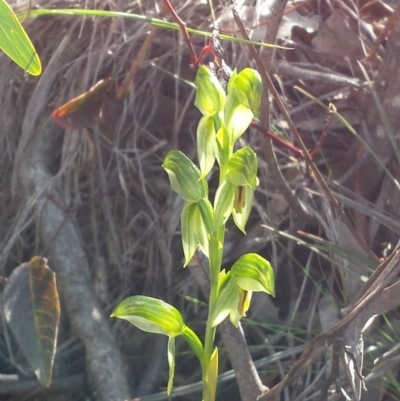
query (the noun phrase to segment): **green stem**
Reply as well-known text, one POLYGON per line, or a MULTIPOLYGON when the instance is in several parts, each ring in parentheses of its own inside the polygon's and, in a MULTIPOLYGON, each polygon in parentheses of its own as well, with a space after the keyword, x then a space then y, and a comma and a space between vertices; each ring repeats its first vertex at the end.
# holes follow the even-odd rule
POLYGON ((216 392, 216 380, 208 380, 207 374, 210 374, 208 367, 213 350, 216 330, 216 327, 212 327, 212 323, 213 311, 217 302, 218 292, 218 285, 219 273, 221 269, 224 236, 225 232, 225 225, 211 235, 209 251, 210 287, 209 310, 205 333, 203 375, 203 401, 214 401, 216 392), (211 384, 214 388, 210 388, 211 384))
POLYGON ((192 349, 195 354, 198 358, 203 370, 204 360, 204 353, 203 346, 199 338, 189 326, 186 326, 185 329, 184 333, 182 333, 182 335, 188 343, 189 345, 192 349))
MULTIPOLYGON (((212 374, 209 368, 210 361, 214 346, 216 327, 212 327, 213 312, 216 305, 218 294, 218 282, 222 264, 223 248, 225 232, 225 224, 212 233, 209 244, 209 261, 210 283, 209 309, 205 332, 203 368, 203 401, 215 401, 217 378, 214 380, 209 380, 208 375, 212 374)), ((224 164, 220 164, 219 186, 221 184, 225 176, 225 171, 224 164)))

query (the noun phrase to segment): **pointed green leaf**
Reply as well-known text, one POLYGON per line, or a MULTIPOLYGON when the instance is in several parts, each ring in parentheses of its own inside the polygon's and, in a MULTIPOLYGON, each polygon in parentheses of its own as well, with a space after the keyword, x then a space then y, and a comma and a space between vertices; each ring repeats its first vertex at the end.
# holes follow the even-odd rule
POLYGON ((247 129, 252 121, 254 117, 253 113, 250 109, 239 103, 236 97, 233 95, 227 99, 225 110, 225 124, 227 132, 231 135, 234 144, 243 134, 247 129))
POLYGON ((208 188, 206 180, 201 177, 201 172, 197 167, 186 155, 181 152, 176 150, 172 150, 166 156, 162 165, 169 177, 171 188, 186 201, 196 202, 201 199, 206 197, 208 194, 208 188))
POLYGON ((129 297, 122 301, 115 309, 111 315, 111 317, 115 317, 129 321, 132 324, 144 331, 152 333, 164 334, 170 337, 175 337, 182 334, 185 330, 185 324, 182 316, 176 308, 161 300, 144 296, 139 295, 129 297))
POLYGON ((169 396, 172 390, 175 367, 175 339, 174 337, 170 337, 168 341, 167 357, 168 361, 169 369, 169 377, 167 389, 167 395, 169 396))
POLYGON ((249 126, 253 118, 258 115, 261 102, 262 89, 262 84, 261 79, 257 71, 248 68, 238 73, 232 74, 228 84, 228 94, 226 100, 224 111, 226 128, 232 137, 233 142, 236 142, 249 126))
POLYGON ((222 87, 217 78, 205 65, 201 65, 198 71, 195 79, 195 83, 197 90, 195 101, 195 105, 204 116, 211 116, 223 110, 225 102, 226 95, 222 87))
POLYGON ((204 400, 202 401, 215 401, 216 397, 216 392, 218 376, 218 349, 216 346, 211 356, 206 370, 204 400))
POLYGON ((216 142, 217 144, 217 160, 220 166, 224 166, 227 162, 231 156, 233 147, 233 143, 231 139, 231 137, 225 126, 222 126, 218 131, 216 136, 217 140, 216 142))
POLYGON ((195 253, 198 246, 198 242, 197 233, 192 229, 193 219, 193 214, 196 213, 196 204, 192 203, 188 203, 184 205, 181 214, 181 231, 182 245, 185 259, 184 264, 184 268, 189 264, 195 253))
POLYGON ((242 186, 249 185, 254 188, 258 185, 259 181, 257 177, 258 165, 258 161, 257 156, 253 150, 250 147, 246 146, 236 151, 231 157, 230 157, 226 166, 226 179, 230 182, 235 186, 242 186))
POLYGON ((235 282, 231 278, 230 272, 226 273, 223 269, 219 276, 220 288, 218 298, 215 307, 212 312, 212 327, 219 325, 224 319, 234 311, 238 309, 239 299, 239 288, 235 282))
POLYGON ((35 76, 39 75, 41 72, 41 65, 40 60, 29 38, 12 9, 10 7, 5 0, 0 0, 0 48, 17 64, 29 73, 35 76))
POLYGON ((250 253, 242 256, 236 261, 230 270, 232 277, 239 287, 247 291, 253 291, 255 292, 260 291, 265 292, 273 296, 275 295, 274 274, 273 270, 269 262, 258 254, 250 253))
POLYGON ((197 129, 197 142, 198 156, 199 162, 202 178, 208 176, 206 175, 210 172, 214 165, 216 156, 216 132, 215 128, 214 119, 212 116, 203 116, 200 120, 197 129))
POLYGON ((253 206, 254 194, 254 189, 248 185, 243 187, 235 187, 235 196, 234 207, 232 211, 232 216, 235 224, 245 235, 246 233, 245 228, 253 206))
POLYGON ((206 198, 199 200, 198 204, 202 219, 206 229, 209 234, 213 232, 214 230, 214 211, 211 202, 206 198))
POLYGON ((198 245, 200 245, 202 251, 208 258, 208 233, 201 214, 199 204, 197 203, 188 203, 183 206, 181 217, 181 230, 182 244, 185 258, 184 267, 187 266, 193 257, 198 245))
MULTIPOLYGON (((210 269, 213 271, 219 272, 221 268, 223 253, 223 245, 220 239, 215 236, 217 235, 211 235, 211 237, 209 243, 209 261, 210 269)), ((223 226, 220 230, 224 230, 223 226)))
POLYGON ((232 212, 235 196, 234 187, 228 181, 223 181, 221 185, 218 188, 216 192, 214 204, 214 219, 215 229, 219 228, 226 223, 232 212))
POLYGON ((5 319, 37 378, 43 386, 49 386, 51 382, 52 370, 56 347, 60 313, 59 297, 56 286, 55 275, 48 267, 46 259, 41 257, 33 257, 29 263, 25 263, 16 268, 9 278, 2 297, 5 319))
POLYGON ((232 72, 228 82, 227 89, 227 91, 228 93, 233 91, 234 84, 238 74, 237 72, 237 68, 235 68, 232 72))

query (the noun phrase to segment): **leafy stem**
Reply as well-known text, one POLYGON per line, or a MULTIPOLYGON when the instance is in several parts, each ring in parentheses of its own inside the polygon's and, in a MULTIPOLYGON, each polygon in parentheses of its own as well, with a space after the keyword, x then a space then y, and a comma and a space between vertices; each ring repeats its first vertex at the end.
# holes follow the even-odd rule
POLYGON ((197 93, 195 105, 203 115, 197 127, 197 146, 199 167, 180 151, 172 150, 166 156, 162 166, 168 175, 171 187, 184 201, 181 217, 182 244, 185 258, 184 266, 188 265, 198 248, 208 257, 210 282, 209 307, 205 330, 204 347, 195 333, 187 326, 178 310, 163 301, 142 296, 133 296, 124 301, 117 307, 112 316, 123 318, 145 331, 163 334, 169 337, 168 348, 169 374, 168 393, 172 390, 175 362, 175 337, 182 334, 200 361, 203 380, 203 401, 215 401, 218 373, 218 348, 214 346, 216 328, 227 316, 236 327, 249 308, 252 292, 259 291, 274 295, 274 274, 269 262, 257 254, 244 254, 236 261, 228 272, 222 269, 222 261, 227 220, 232 216, 234 223, 243 233, 252 207, 255 190, 259 182, 257 177, 258 165, 257 156, 249 146, 234 151, 234 144, 246 130, 258 112, 261 100, 262 86, 258 73, 251 69, 245 69, 239 73, 234 71, 228 83, 226 93, 215 75, 206 66, 200 66, 196 78, 197 93), (209 198, 207 176, 215 166, 219 165, 219 184, 212 204, 209 198))

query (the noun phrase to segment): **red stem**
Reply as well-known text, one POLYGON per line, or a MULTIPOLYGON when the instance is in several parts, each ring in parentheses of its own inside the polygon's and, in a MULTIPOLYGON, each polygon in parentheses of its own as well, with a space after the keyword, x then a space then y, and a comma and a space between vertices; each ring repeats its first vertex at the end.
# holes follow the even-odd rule
POLYGON ((186 27, 186 23, 182 21, 175 11, 171 4, 169 0, 164 0, 164 4, 167 9, 180 28, 183 35, 185 41, 188 47, 191 54, 191 60, 193 65, 197 67, 199 62, 196 53, 194 49, 187 30, 186 27))
POLYGON ((270 131, 266 129, 257 123, 253 121, 251 124, 251 126, 267 136, 274 141, 285 147, 293 152, 298 158, 303 159, 304 157, 303 152, 299 149, 290 143, 277 136, 277 135, 270 131))

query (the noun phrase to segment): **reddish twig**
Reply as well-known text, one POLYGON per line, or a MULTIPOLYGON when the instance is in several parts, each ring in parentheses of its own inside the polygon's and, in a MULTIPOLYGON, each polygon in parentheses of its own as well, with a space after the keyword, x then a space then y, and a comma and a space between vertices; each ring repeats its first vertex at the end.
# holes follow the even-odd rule
POLYGON ((171 4, 169 0, 164 0, 164 4, 166 8, 169 12, 180 28, 183 35, 185 41, 189 49, 191 56, 191 63, 197 68, 199 64, 199 60, 197 56, 192 43, 189 36, 188 32, 186 28, 186 23, 182 21, 182 20, 177 14, 171 4))
POLYGON ((253 121, 251 124, 252 127, 256 129, 260 132, 264 134, 271 139, 277 143, 285 147, 293 152, 298 158, 303 159, 304 155, 302 151, 289 142, 286 141, 275 134, 269 130, 267 130, 259 124, 257 122, 253 121))

